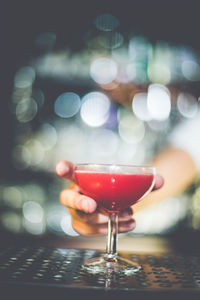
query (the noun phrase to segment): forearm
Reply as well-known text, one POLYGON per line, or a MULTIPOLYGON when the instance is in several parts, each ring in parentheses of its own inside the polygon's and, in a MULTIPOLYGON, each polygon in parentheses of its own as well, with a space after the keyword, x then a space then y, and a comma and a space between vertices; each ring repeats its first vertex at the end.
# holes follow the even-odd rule
POLYGON ((156 167, 156 171, 163 176, 164 180, 164 184, 162 188, 158 190, 151 193, 141 201, 133 206, 134 212, 136 212, 149 206, 150 205, 155 204, 166 198, 172 197, 181 193, 188 187, 189 187, 198 175, 198 171, 196 166, 191 156, 185 151, 181 149, 167 148, 158 155, 152 160, 152 165, 156 167))

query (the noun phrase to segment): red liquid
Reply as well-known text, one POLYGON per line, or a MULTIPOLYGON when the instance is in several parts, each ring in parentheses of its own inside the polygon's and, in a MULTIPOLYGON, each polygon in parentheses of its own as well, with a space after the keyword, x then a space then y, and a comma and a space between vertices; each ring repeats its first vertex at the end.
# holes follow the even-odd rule
POLYGON ((107 173, 95 173, 84 171, 76 171, 75 173, 76 181, 79 186, 82 193, 94 199, 98 204, 100 206, 110 212, 117 212, 124 209, 129 207, 138 201, 151 187, 153 182, 154 176, 151 174, 121 174, 113 173, 115 174, 107 173))

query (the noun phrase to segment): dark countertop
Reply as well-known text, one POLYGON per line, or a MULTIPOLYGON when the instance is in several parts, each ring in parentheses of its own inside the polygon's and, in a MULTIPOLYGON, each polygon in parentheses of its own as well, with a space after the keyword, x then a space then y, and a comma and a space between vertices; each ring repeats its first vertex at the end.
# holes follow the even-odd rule
MULTIPOLYGON (((148 235, 140 236, 132 234, 118 234, 118 250, 121 251, 144 252, 168 252, 177 251, 183 253, 199 253, 200 247, 198 241, 200 237, 200 232, 180 231, 182 232, 175 232, 171 234, 167 235, 159 236, 154 236, 148 235)), ((22 246, 26 245, 31 246, 42 246, 62 248, 94 249, 100 250, 104 250, 106 247, 106 236, 75 236, 73 237, 61 235, 47 234, 40 236, 36 236, 28 234, 22 234, 18 235, 12 234, 5 232, 0 232, 1 240, 0 247, 13 246, 22 246)))

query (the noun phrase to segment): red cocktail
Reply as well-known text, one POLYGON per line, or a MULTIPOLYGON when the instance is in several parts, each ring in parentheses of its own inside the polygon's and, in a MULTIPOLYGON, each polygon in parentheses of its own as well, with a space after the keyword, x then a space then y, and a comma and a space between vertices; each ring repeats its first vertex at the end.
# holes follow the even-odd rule
POLYGON ((154 185, 155 177, 155 168, 142 166, 98 164, 77 164, 75 170, 75 179, 82 193, 92 198, 99 204, 97 205, 109 213, 107 243, 106 254, 102 257, 97 258, 90 260, 84 264, 83 269, 92 274, 108 274, 108 271, 116 272, 126 276, 131 275, 138 271, 141 267, 136 263, 127 260, 117 255, 117 243, 118 221, 118 212, 133 205, 141 199, 151 191, 154 185))
POLYGON ((96 172, 80 171, 76 171, 75 174, 76 181, 80 188, 81 192, 90 197, 94 199, 98 204, 100 206, 110 212, 119 212, 119 211, 129 207, 134 204, 145 195, 152 185, 154 180, 154 175, 150 174, 126 174, 110 173, 96 172))

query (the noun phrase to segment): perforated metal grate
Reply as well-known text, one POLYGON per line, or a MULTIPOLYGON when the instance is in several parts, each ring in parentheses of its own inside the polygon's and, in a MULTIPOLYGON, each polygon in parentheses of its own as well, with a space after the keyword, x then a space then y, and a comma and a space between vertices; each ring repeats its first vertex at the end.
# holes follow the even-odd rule
POLYGON ((83 273, 81 267, 82 263, 88 259, 102 254, 94 250, 60 249, 62 248, 33 248, 25 247, 23 248, 17 248, 1 249, 0 254, 0 282, 6 282, 18 284, 23 283, 29 284, 51 285, 75 287, 123 289, 168 290, 179 290, 190 289, 200 291, 200 257, 194 256, 187 256, 167 254, 168 255, 154 254, 150 255, 144 254, 120 253, 125 257, 137 262, 143 267, 136 275, 125 277, 120 275, 112 274, 108 277, 104 276, 87 274, 83 273))

